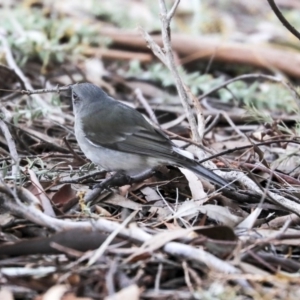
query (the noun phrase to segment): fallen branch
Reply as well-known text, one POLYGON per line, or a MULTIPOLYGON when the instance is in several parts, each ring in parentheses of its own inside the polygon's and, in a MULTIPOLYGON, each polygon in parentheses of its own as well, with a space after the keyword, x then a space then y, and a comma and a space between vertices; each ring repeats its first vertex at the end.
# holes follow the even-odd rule
MULTIPOLYGON (((172 48, 181 58, 182 63, 200 60, 207 60, 214 55, 214 61, 225 63, 243 65, 248 65, 272 71, 277 70, 289 76, 300 77, 300 54, 287 48, 286 50, 280 48, 276 49, 274 45, 267 46, 263 45, 258 46, 256 45, 225 41, 220 39, 200 36, 192 37, 180 34, 172 34, 172 48)), ((133 31, 123 31, 103 28, 99 31, 102 35, 110 38, 114 47, 125 47, 141 51, 147 51, 144 39, 137 33, 133 31)), ((162 38, 158 35, 152 35, 151 38, 158 46, 162 46, 162 38)))

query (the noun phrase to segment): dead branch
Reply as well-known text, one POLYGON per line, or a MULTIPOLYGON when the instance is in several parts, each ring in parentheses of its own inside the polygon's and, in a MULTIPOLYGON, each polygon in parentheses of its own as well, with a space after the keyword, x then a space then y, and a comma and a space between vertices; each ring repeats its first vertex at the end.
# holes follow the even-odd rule
POLYGON ((159 0, 162 28, 162 35, 164 50, 153 40, 149 34, 142 29, 140 30, 142 34, 148 45, 156 56, 169 68, 173 76, 178 93, 190 125, 193 138, 194 142, 201 143, 200 135, 204 136, 203 133, 199 134, 196 121, 192 110, 189 104, 193 102, 189 96, 185 87, 179 75, 177 68, 175 64, 174 57, 171 44, 170 23, 173 16, 180 1, 181 0, 176 0, 174 4, 168 14, 167 10, 166 5, 164 0, 159 0))
MULTIPOLYGON (((213 55, 216 62, 235 64, 242 64, 265 69, 272 71, 277 70, 282 72, 287 75, 296 77, 300 77, 300 54, 289 49, 275 48, 274 44, 268 46, 262 45, 259 47, 249 44, 243 44, 235 42, 230 42, 219 39, 213 39, 210 37, 201 37, 203 36, 191 37, 180 34, 172 34, 172 46, 174 51, 184 58, 180 61, 186 60, 185 58, 189 58, 189 62, 199 60, 207 60, 213 55)), ((147 50, 144 42, 146 37, 142 38, 135 32, 131 31, 123 31, 103 28, 100 32, 105 36, 110 38, 115 46, 124 46, 140 50, 147 50)), ((162 41, 161 36, 154 35, 150 38, 156 43, 156 48, 162 45, 162 41)))
POLYGON ((273 0, 267 0, 271 8, 277 17, 288 30, 296 37, 300 40, 300 35, 299 31, 296 30, 287 20, 280 11, 279 9, 273 0))

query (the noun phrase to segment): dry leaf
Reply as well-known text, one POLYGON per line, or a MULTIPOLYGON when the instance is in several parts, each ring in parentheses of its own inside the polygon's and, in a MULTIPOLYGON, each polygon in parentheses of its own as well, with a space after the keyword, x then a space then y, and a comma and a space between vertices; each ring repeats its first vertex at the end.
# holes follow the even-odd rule
POLYGON ((141 291, 139 287, 135 284, 133 284, 129 286, 124 288, 118 292, 113 295, 103 298, 106 300, 139 300, 140 298, 141 291))
POLYGON ((0 299, 3 300, 14 300, 14 297, 12 293, 9 289, 5 288, 2 288, 0 291, 0 299))
POLYGON ((210 204, 206 205, 201 205, 200 201, 196 201, 190 200, 192 201, 186 201, 179 207, 177 211, 171 218, 176 218, 183 217, 188 220, 195 217, 199 212, 206 215, 210 218, 222 224, 227 226, 232 227, 241 222, 243 218, 233 215, 227 207, 224 207, 210 204))
POLYGON ((154 201, 162 199, 161 198, 157 192, 153 188, 149 187, 145 187, 140 190, 145 196, 145 199, 149 202, 154 201))
POLYGON ((246 217, 240 224, 238 224, 237 228, 251 229, 254 225, 254 224, 262 210, 262 208, 258 207, 253 210, 251 214, 246 217))
POLYGON ((55 215, 55 213, 49 200, 45 192, 36 175, 33 170, 29 169, 28 168, 28 173, 29 173, 32 184, 35 188, 35 192, 32 191, 33 195, 37 197, 40 201, 43 208, 44 213, 50 216, 54 217, 55 215))
POLYGON ((71 184, 65 184, 54 194, 51 201, 59 207, 64 205, 68 203, 68 202, 76 197, 76 191, 72 189, 72 188, 71 184))
POLYGON ((207 194, 204 192, 203 187, 203 186, 197 175, 191 171, 183 168, 179 168, 180 170, 185 176, 188 181, 189 185, 192 195, 192 199, 197 200, 203 199, 203 204, 207 198, 207 194))
POLYGON ((69 285, 56 285, 54 286, 53 286, 49 289, 48 289, 44 295, 43 294, 42 300, 62 300, 63 295, 67 292, 68 292, 70 288, 69 285))

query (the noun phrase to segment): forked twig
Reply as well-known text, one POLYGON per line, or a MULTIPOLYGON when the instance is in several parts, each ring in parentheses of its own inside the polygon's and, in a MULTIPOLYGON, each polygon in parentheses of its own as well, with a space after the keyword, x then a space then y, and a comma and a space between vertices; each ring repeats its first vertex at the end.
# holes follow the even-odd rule
MULTIPOLYGON (((164 0, 159 0, 161 16, 162 29, 163 49, 156 43, 146 31, 141 28, 140 30, 142 34, 148 45, 156 56, 168 67, 172 74, 174 78, 176 87, 186 115, 190 125, 193 138, 194 142, 201 143, 200 135, 203 136, 203 132, 199 134, 198 129, 197 123, 190 105, 193 101, 192 97, 189 96, 188 92, 181 79, 176 66, 172 49, 171 42, 170 24, 171 20, 174 15, 180 0, 176 0, 169 12, 167 12, 166 4, 164 0)), ((200 125, 200 129, 205 127, 200 125)))

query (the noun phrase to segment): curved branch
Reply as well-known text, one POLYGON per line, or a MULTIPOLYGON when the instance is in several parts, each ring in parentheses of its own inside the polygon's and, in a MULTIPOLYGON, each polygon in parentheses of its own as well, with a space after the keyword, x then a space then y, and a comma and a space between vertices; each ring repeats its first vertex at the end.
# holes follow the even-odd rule
POLYGON ((277 17, 288 30, 295 36, 300 40, 300 35, 299 31, 296 30, 287 20, 280 11, 276 4, 275 4, 274 0, 267 0, 271 8, 277 17))

